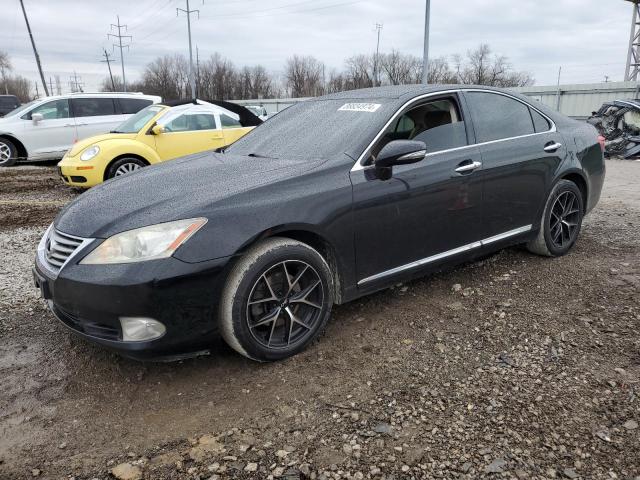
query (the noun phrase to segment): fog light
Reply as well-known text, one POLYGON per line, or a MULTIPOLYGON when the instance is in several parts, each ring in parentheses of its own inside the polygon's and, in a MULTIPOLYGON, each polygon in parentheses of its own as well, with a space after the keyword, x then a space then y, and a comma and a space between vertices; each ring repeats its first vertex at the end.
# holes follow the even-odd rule
POLYGON ((146 341, 155 339, 161 337, 166 331, 165 325, 153 319, 140 317, 120 317, 123 341, 146 341))

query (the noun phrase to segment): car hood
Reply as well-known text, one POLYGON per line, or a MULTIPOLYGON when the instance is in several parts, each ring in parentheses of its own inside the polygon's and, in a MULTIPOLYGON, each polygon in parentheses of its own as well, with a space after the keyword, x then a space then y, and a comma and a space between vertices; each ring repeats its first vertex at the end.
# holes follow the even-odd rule
POLYGON ((106 238, 119 232, 150 225, 187 218, 204 217, 211 218, 219 208, 232 207, 234 197, 251 190, 296 176, 319 165, 322 161, 272 159, 206 152, 143 168, 136 172, 107 181, 82 194, 59 213, 54 222, 56 228, 61 232, 85 238, 106 238))
POLYGON ((102 142, 112 140, 134 139, 138 134, 117 134, 106 134, 94 136, 81 140, 75 143, 69 152, 67 156, 76 156, 85 149, 90 146, 102 142))

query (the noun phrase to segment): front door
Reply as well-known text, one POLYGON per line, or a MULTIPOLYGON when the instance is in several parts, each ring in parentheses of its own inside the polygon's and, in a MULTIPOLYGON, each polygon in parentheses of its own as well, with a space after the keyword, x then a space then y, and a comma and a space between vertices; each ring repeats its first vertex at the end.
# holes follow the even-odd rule
POLYGON ((493 238, 497 236, 513 236, 527 232, 537 226, 554 174, 567 151, 562 136, 552 128, 551 122, 536 110, 520 100, 507 95, 485 91, 466 91, 464 95, 470 110, 482 156, 484 185, 484 238, 493 238))
POLYGON ((71 148, 77 138, 75 121, 70 115, 68 99, 61 99, 47 102, 34 108, 21 117, 22 131, 21 139, 28 153, 29 158, 36 159, 53 159, 62 158, 66 151, 71 148), (42 119, 35 123, 32 117, 35 113, 41 115, 42 119))
POLYGON ((168 160, 221 147, 225 145, 223 131, 217 127, 215 115, 211 112, 205 112, 197 111, 187 111, 173 118, 169 122, 164 124, 164 133, 155 136, 156 149, 161 160, 168 160))
POLYGON ((396 120, 372 149, 370 161, 362 168, 356 167, 352 172, 355 243, 358 286, 364 289, 388 282, 396 276, 431 266, 472 249, 481 238, 482 187, 480 153, 478 148, 469 144, 465 122, 456 96, 430 100, 411 107, 396 120), (425 159, 415 164, 393 167, 393 177, 387 181, 378 179, 372 166, 366 166, 389 140, 408 139, 425 141, 429 153, 425 159))

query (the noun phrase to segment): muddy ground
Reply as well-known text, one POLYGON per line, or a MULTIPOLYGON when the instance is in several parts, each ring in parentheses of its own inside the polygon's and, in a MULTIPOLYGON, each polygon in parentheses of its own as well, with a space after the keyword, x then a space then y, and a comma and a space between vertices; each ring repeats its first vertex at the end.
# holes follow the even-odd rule
POLYGON ((31 282, 30 268, 38 239, 59 208, 77 194, 60 185, 53 167, 5 169, 0 172, 0 478, 150 478, 438 478, 632 478, 640 476, 640 186, 640 162, 609 161, 603 200, 585 222, 580 240, 570 255, 554 260, 535 256, 514 247, 473 264, 394 288, 336 308, 326 334, 303 354, 282 363, 256 365, 220 344, 211 356, 169 364, 139 363, 121 358, 75 338, 47 312, 31 282))

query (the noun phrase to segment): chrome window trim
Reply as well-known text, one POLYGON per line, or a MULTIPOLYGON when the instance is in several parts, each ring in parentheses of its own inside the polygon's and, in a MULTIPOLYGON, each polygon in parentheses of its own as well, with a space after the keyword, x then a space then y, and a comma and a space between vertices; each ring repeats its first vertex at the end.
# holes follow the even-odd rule
POLYGON ((550 130, 535 133, 484 142, 476 143, 464 146, 427 153, 426 158, 438 154, 446 153, 486 145, 544 134, 553 133, 557 131, 556 123, 548 116, 533 105, 505 92, 476 88, 471 88, 467 89, 461 89, 445 90, 421 95, 411 99, 401 106, 374 138, 358 158, 351 170, 351 172, 369 169, 374 165, 364 165, 362 163, 371 149, 377 142, 390 125, 397 119, 401 112, 413 104, 430 97, 449 94, 458 94, 466 92, 475 92, 490 93, 505 96, 521 103, 531 108, 548 120, 551 126, 550 130))
POLYGON ((502 240, 530 231, 533 225, 526 225, 494 236, 443 252, 403 265, 378 273, 360 280, 357 283, 358 286, 389 276, 408 270, 422 266, 456 255, 502 240))

